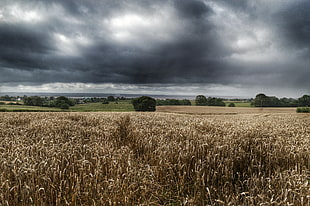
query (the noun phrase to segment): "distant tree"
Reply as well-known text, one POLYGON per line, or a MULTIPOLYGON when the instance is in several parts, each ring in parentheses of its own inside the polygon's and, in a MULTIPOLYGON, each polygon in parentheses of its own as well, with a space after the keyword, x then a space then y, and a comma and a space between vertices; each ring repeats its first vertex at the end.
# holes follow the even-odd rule
MULTIPOLYGON (((304 102, 303 100, 307 101, 307 98, 303 98, 302 97, 297 100, 292 98, 282 98, 280 99, 274 96, 267 96, 264 94, 257 94, 255 98, 252 102, 252 105, 256 107, 297 107, 299 104, 301 107, 300 102, 304 102), (302 101, 301 99, 302 98, 302 101)), ((302 96, 304 97, 308 96, 306 95, 302 96)), ((309 104, 310 106, 310 101, 309 104)), ((305 104, 304 106, 306 106, 305 104)))
POLYGON ((54 106, 64 109, 68 109, 70 105, 71 106, 74 106, 75 102, 64 96, 59 96, 61 97, 57 97, 54 102, 54 106))
POLYGON ((26 98, 24 95, 23 102, 25 105, 30 105, 30 101, 29 97, 26 96, 26 98))
POLYGON ((207 104, 207 98, 203 95, 199 95, 197 96, 196 96, 195 100, 195 104, 198 106, 206 106, 207 104))
POLYGON ((126 97, 125 97, 121 96, 123 97, 118 97, 118 100, 126 100, 126 97))
POLYGON ((265 94, 261 93, 259 94, 257 94, 253 102, 253 105, 256 107, 264 107, 268 106, 268 98, 265 94))
POLYGON ((229 107, 235 107, 235 104, 231 102, 228 106, 229 107))
POLYGON ((304 95, 298 99, 298 103, 300 107, 301 106, 305 107, 310 106, 310 95, 304 95))
POLYGON ((191 102, 189 100, 185 99, 181 100, 177 99, 158 99, 157 98, 156 103, 158 106, 165 105, 191 105, 191 102))
POLYGON ((224 104, 223 99, 220 98, 210 97, 207 99, 207 105, 210 106, 225 106, 225 102, 224 104))
POLYGON ((109 104, 109 101, 107 99, 103 99, 102 102, 102 104, 109 104))
POLYGON ((11 97, 7 95, 3 96, 2 97, 1 95, 0 100, 5 101, 11 101, 11 97))
POLYGON ((284 98, 286 97, 280 99, 280 105, 284 107, 297 107, 298 105, 298 100, 291 98, 284 98))
POLYGON ((282 98, 280 99, 274 96, 266 96, 265 94, 259 93, 261 94, 257 94, 255 98, 252 102, 252 105, 256 107, 294 107, 298 106, 298 101, 292 98, 282 98))
POLYGON ((136 98, 132 100, 132 103, 134 107, 135 111, 155 111, 156 109, 156 100, 154 98, 146 96, 141 96, 143 97, 136 98))
POLYGON ((24 97, 24 99, 23 100, 25 105, 32 106, 42 106, 44 101, 44 99, 38 96, 33 96, 29 97, 24 97))
POLYGON ((108 96, 107 99, 107 101, 111 102, 115 101, 115 97, 113 96, 108 96))
POLYGON ((268 104, 267 106, 272 107, 276 107, 281 106, 281 102, 278 98, 274 96, 270 96, 269 98, 268 96, 268 102, 267 100, 268 104))
POLYGON ((187 99, 181 100, 182 104, 180 105, 191 105, 191 101, 187 99))
POLYGON ((163 105, 167 105, 166 102, 167 104, 166 100, 160 99, 156 99, 156 105, 159 106, 163 105))
POLYGON ((62 102, 59 106, 60 109, 69 109, 69 104, 68 104, 64 102, 62 102))

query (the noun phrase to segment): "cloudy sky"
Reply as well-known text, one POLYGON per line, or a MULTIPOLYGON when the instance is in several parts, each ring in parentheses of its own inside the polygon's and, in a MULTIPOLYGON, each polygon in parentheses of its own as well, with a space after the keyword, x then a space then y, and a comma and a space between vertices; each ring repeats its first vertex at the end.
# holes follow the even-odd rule
POLYGON ((144 93, 159 94, 243 96, 251 97, 260 91, 269 95, 297 97, 310 92, 310 0, 304 0, 155 0, 5 0, 0 0, 0 92, 89 92, 112 93, 144 93))

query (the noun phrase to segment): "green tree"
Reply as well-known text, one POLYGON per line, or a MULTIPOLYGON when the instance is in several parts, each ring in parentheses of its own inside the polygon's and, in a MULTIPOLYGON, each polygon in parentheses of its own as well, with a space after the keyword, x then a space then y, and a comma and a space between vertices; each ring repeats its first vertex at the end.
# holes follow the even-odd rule
POLYGON ((181 99, 182 105, 191 105, 191 101, 187 99, 183 99, 182 101, 181 99))
POLYGON ((268 96, 268 105, 266 106, 275 107, 281 106, 281 102, 278 98, 274 96, 270 96, 269 98, 268 96))
POLYGON ((191 105, 191 104, 190 100, 185 99, 181 100, 177 99, 158 99, 157 98, 156 103, 158 106, 165 105, 191 105))
POLYGON ((108 96, 107 99, 110 103, 111 102, 115 101, 115 97, 113 96, 108 96))
POLYGON ((196 96, 195 100, 195 104, 198 106, 206 106, 207 104, 207 98, 203 95, 199 95, 197 96, 196 96))
POLYGON ((64 96, 59 96, 61 97, 57 97, 55 100, 54 106, 55 104, 55 106, 63 109, 67 109, 66 107, 67 107, 66 105, 68 105, 68 107, 69 109, 69 106, 74 106, 74 104, 75 104, 73 100, 71 100, 64 96))
POLYGON ((207 99, 207 105, 210 106, 225 106, 225 102, 224 104, 223 99, 220 98, 210 97, 207 99))
POLYGON ((69 109, 69 105, 67 103, 63 102, 59 105, 60 110, 61 109, 69 109))
POLYGON ((24 99, 23 100, 25 105, 32 106, 41 106, 43 105, 43 101, 44 99, 38 96, 32 96, 30 97, 24 97, 24 99))
POLYGON ((285 98, 281 98, 280 101, 280 105, 286 107, 297 107, 298 105, 298 100, 292 98, 288 98, 284 97, 285 98))
POLYGON ((299 106, 304 106, 305 107, 310 106, 310 95, 304 95, 298 99, 298 102, 299 106))
POLYGON ((141 96, 143 97, 136 98, 132 100, 132 103, 134 107, 135 111, 155 111, 156 109, 156 100, 154 98, 146 96, 141 96))
POLYGON ((260 93, 259 95, 258 93, 252 103, 253 106, 258 107, 294 107, 298 106, 298 101, 292 98, 282 98, 280 99, 274 96, 267 96, 264 94, 260 93))
POLYGON ((109 104, 109 101, 108 100, 104 98, 102 101, 102 104, 109 104))
POLYGON ((228 106, 229 107, 235 107, 235 104, 231 102, 228 106))
POLYGON ((256 107, 264 107, 268 106, 268 96, 264 95, 266 94, 261 93, 259 94, 257 94, 253 102, 253 105, 256 107))

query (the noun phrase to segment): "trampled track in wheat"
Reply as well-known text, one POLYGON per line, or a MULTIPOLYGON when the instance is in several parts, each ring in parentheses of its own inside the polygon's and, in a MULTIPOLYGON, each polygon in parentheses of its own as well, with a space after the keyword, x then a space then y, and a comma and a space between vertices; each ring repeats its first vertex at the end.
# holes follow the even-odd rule
POLYGON ((310 205, 310 132, 309 128, 310 116, 299 114, 251 114, 229 115, 188 115, 157 113, 1 113, 0 126, 0 205, 261 205, 310 205))

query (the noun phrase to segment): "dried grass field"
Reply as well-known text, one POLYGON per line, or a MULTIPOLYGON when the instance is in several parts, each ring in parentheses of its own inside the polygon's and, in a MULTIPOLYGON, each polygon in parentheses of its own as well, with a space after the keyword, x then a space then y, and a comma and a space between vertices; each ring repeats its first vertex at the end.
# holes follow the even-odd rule
POLYGON ((310 132, 309 128, 310 116, 306 114, 294 114, 286 113, 222 115, 197 115, 153 113, 1 113, 0 128, 0 205, 203 205, 310 205, 310 132))
POLYGON ((263 108, 257 107, 228 107, 208 106, 157 106, 157 111, 160 112, 176 113, 185 114, 246 114, 267 113, 296 113, 296 108, 292 107, 261 107, 263 108))

